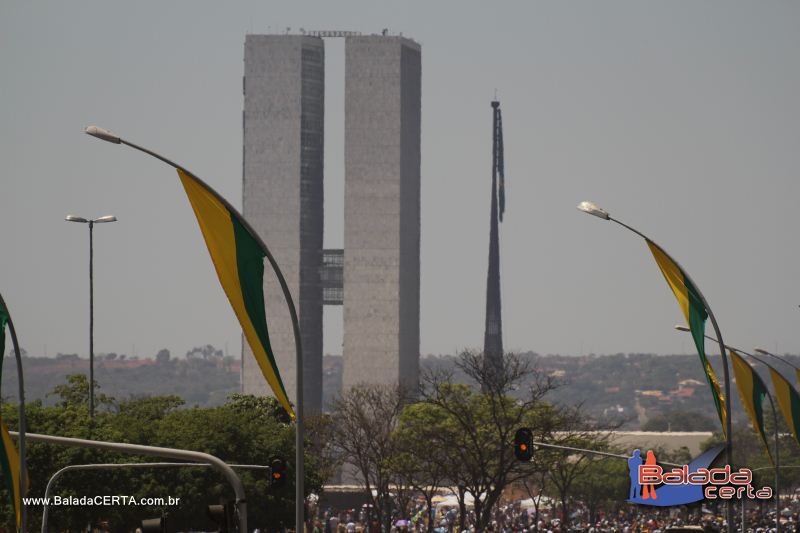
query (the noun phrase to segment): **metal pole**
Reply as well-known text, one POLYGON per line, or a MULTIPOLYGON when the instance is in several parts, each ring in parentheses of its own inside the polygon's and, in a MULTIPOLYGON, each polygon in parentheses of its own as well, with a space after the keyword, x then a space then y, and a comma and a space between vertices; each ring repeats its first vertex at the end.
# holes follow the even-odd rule
MULTIPOLYGON (((238 517, 239 531, 243 533, 247 533, 247 519, 246 498, 243 484, 238 476, 230 466, 215 456, 206 453, 188 450, 102 441, 97 441, 82 439, 29 433, 25 436, 30 440, 36 442, 46 442, 59 445, 108 450, 127 454, 152 456, 206 463, 218 470, 227 480, 233 488, 235 496, 235 505, 238 517)), ((11 436, 18 436, 18 432, 10 432, 11 436)))
MULTIPOLYGON (((780 471, 779 448, 779 436, 777 411, 772 396, 769 391, 765 391, 769 400, 773 415, 775 441, 774 445, 775 449, 775 497, 776 519, 776 532, 780 533, 780 522, 779 524, 780 510, 779 494, 780 486, 780 471)), ((765 361, 756 356, 740 350, 742 352, 769 368, 772 368, 765 361)))
MULTIPOLYGON (((561 450, 578 452, 622 459, 626 461, 631 458, 625 455, 601 451, 560 445, 548 444, 536 441, 532 441, 532 445, 539 447, 551 448, 561 450)), ((659 462, 664 465, 680 468, 684 465, 682 465, 666 462, 659 462)))
MULTIPOLYGON (((124 468, 150 468, 173 467, 208 467, 213 465, 205 463, 186 463, 159 462, 155 463, 117 463, 95 464, 69 465, 55 472, 48 482, 45 490, 41 533, 47 533, 47 529, 49 518, 49 507, 48 503, 51 496, 52 489, 56 482, 65 472, 73 470, 94 470, 124 468)), ((271 466, 259 465, 242 465, 230 464, 231 468, 250 469, 256 469, 271 470, 271 466)))
POLYGON ((239 220, 245 228, 261 246, 277 278, 288 306, 295 338, 296 360, 296 397, 295 402, 296 420, 296 464, 295 519, 296 533, 304 533, 304 439, 303 376, 304 372, 302 347, 299 323, 295 306, 287 283, 276 261, 266 245, 259 235, 239 212, 224 198, 205 182, 190 171, 157 153, 120 138, 119 143, 143 152, 175 168, 185 172, 207 188, 228 209, 239 216, 239 220))
POLYGON ((746 518, 745 513, 745 506, 746 498, 741 498, 741 531, 742 533, 746 533, 746 526, 745 522, 746 518))
MULTIPOLYGON (((20 475, 20 498, 24 497, 27 491, 27 479, 26 475, 27 471, 26 450, 26 420, 24 387, 23 370, 21 354, 15 329, 11 315, 5 302, 0 294, 0 305, 6 311, 7 317, 7 322, 14 350, 16 362, 18 378, 19 414, 19 439, 20 475)), ((20 532, 25 533, 27 530, 27 511, 25 503, 21 499, 20 504, 20 532)))
MULTIPOLYGON (((694 287, 701 301, 707 312, 715 332, 716 338, 719 345, 721 358, 723 363, 724 381, 725 409, 726 409, 725 428, 726 440, 725 444, 726 454, 726 461, 732 465, 732 408, 730 392, 730 380, 728 363, 726 353, 726 348, 719 328, 713 312, 698 286, 691 278, 687 271, 681 267, 679 263, 664 249, 639 231, 609 216, 608 219, 618 224, 654 244, 679 268, 686 278, 694 287)), ((734 533, 733 523, 734 519, 734 513, 733 504, 730 500, 727 505, 727 511, 728 533, 734 533)))
MULTIPOLYGON (((773 416, 774 426, 774 434, 775 462, 774 466, 775 472, 775 486, 776 508, 776 530, 779 533, 779 515, 780 511, 779 498, 780 476, 779 441, 779 436, 777 410, 772 396, 767 389, 765 391, 766 395, 769 400, 773 416)), ((726 349, 743 354, 772 369, 772 367, 762 359, 752 354, 738 348, 726 345, 726 349)), ((743 504, 742 516, 744 524, 744 502, 743 504)), ((704 335, 705 338, 713 339, 707 335, 704 335)), ((741 530, 744 532, 744 525, 741 530)))
POLYGON ((90 313, 89 336, 89 406, 90 418, 94 419, 94 363, 93 340, 93 228, 94 222, 90 219, 88 223, 89 229, 89 268, 90 300, 90 313))
POLYGON ((768 394, 773 413, 774 423, 775 427, 774 431, 775 435, 775 476, 776 520, 776 532, 780 533, 780 503, 779 499, 780 489, 780 472, 779 449, 779 436, 776 410, 773 401, 772 396, 768 394))

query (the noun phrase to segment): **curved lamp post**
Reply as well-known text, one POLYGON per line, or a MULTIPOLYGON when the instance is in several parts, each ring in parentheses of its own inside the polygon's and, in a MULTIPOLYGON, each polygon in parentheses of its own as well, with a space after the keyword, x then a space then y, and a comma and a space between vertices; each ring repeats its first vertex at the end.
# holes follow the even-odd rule
POLYGON ((798 375, 798 379, 800 379, 800 367, 792 363, 787 359, 783 357, 777 355, 764 349, 759 347, 755 347, 753 351, 761 355, 765 355, 774 358, 795 369, 798 375))
MULTIPOLYGON (((779 519, 780 507, 779 496, 780 478, 779 441, 778 419, 775 405, 772 394, 765 388, 765 392, 769 401, 773 416, 774 430, 774 434, 775 462, 774 466, 775 474, 775 487, 776 523, 776 527, 779 528, 779 519)), ((762 359, 752 354, 738 348, 726 345, 727 349, 734 352, 743 354, 770 368, 770 366, 762 359)), ((679 331, 690 332, 688 327, 681 325, 675 325, 674 328, 679 331)), ((710 336, 704 335, 707 339, 714 340, 710 336)))
POLYGON ((90 309, 89 332, 89 382, 90 386, 89 393, 89 404, 90 418, 94 418, 94 409, 95 405, 94 398, 94 392, 95 388, 94 379, 94 363, 93 340, 93 228, 95 223, 106 223, 118 221, 116 217, 112 215, 103 216, 96 219, 88 219, 73 215, 67 215, 64 221, 88 224, 89 232, 89 289, 90 309))
MULTIPOLYGON (((19 453, 20 467, 19 478, 20 499, 20 532, 25 533, 27 530, 27 517, 26 506, 22 498, 25 496, 27 487, 26 446, 26 421, 22 359, 15 328, 10 313, 2 295, 0 295, 0 311, 4 310, 9 331, 12 341, 16 361, 18 380, 19 412, 19 453)), ((4 331, 0 331, 0 335, 4 335, 4 331)), ((1 359, 4 354, 0 354, 1 359)))
MULTIPOLYGON (((260 245, 276 276, 286 300, 292 323, 295 342, 296 356, 296 399, 295 403, 296 419, 296 463, 295 467, 296 475, 296 504, 295 508, 296 532, 304 533, 304 454, 303 379, 303 362, 300 329, 295 305, 286 281, 275 259, 259 235, 241 215, 240 221, 260 245)), ((238 214, 238 211, 232 205, 192 172, 157 153, 123 139, 111 131, 95 126, 90 126, 85 129, 86 134, 114 144, 123 144, 149 155, 189 175, 205 186, 229 210, 238 214)))
MULTIPOLYGON (((671 255, 666 252, 660 245, 656 245, 681 271, 685 277, 694 287, 712 323, 720 349, 724 372, 724 389, 725 401, 727 410, 725 424, 726 444, 725 444, 727 464, 732 464, 732 441, 731 418, 730 383, 729 370, 725 347, 717 322, 711 309, 699 288, 691 279, 689 275, 671 255)), ((605 220, 611 221, 634 233, 649 242, 655 244, 654 241, 636 229, 610 216, 607 211, 588 201, 583 201, 576 207, 581 211, 605 220)), ((729 503, 727 511, 728 532, 733 533, 733 505, 729 503)))

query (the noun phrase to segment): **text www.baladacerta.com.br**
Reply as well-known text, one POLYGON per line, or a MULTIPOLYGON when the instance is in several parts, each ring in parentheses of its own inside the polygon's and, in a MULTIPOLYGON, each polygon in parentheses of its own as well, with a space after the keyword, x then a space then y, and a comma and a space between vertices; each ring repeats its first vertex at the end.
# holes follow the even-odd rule
POLYGON ((23 498, 24 505, 42 506, 40 505, 65 506, 175 506, 179 505, 180 498, 171 496, 163 497, 138 497, 127 495, 107 495, 85 496, 59 496, 57 495, 50 498, 45 498, 41 497, 37 498, 29 497, 23 498))

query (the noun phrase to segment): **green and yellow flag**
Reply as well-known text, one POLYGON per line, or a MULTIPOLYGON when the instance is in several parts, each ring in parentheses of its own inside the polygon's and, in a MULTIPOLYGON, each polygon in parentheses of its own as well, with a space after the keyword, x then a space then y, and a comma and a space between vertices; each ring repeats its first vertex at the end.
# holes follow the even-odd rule
MULTIPOLYGON (((0 418, 0 467, 15 514, 17 530, 21 528, 21 516, 22 498, 20 480, 20 458, 5 423, 0 418)), ((5 353, 5 329, 9 318, 8 312, 0 302, 0 378, 1 380, 3 358, 5 353)))
POLYGON ((729 349, 730 354, 738 391, 743 405, 750 419, 755 431, 759 436, 764 446, 771 461, 773 460, 769 445, 765 436, 762 403, 767 393, 767 389, 762 379, 748 363, 734 351, 729 349))
POLYGON ((262 371, 276 398, 293 419, 294 413, 290 404, 275 361, 268 334, 263 289, 264 259, 267 255, 256 238, 250 233, 237 212, 229 208, 221 198, 204 184, 186 171, 178 169, 179 176, 194 211, 221 284, 239 321, 245 336, 262 371))
POLYGON ((2 442, 2 453, 0 453, 0 465, 15 515, 17 528, 19 531, 21 524, 21 509, 20 474, 20 459, 16 448, 10 436, 9 431, 5 423, 0 419, 0 439, 2 442))
POLYGON ((800 428, 800 396, 794 388, 785 377, 772 367, 768 365, 775 392, 776 398, 782 413, 790 430, 799 444, 800 438, 798 438, 798 431, 800 428))
POLYGON ((674 294, 685 317, 693 338, 710 387, 717 412, 722 425, 723 433, 727 434, 726 416, 727 416, 725 400, 720 390, 719 384, 712 367, 706 356, 704 345, 705 324, 708 314, 696 289, 678 265, 657 245, 651 241, 646 240, 657 264, 674 294))

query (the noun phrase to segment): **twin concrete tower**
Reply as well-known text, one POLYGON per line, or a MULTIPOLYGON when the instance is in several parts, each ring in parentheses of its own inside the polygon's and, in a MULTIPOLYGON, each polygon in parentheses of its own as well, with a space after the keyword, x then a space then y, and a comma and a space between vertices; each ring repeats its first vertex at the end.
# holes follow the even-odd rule
MULTIPOLYGON (((323 305, 343 305, 343 389, 363 382, 417 384, 419 357, 421 56, 419 45, 408 38, 381 35, 345 37, 345 132, 344 250, 323 249, 324 57, 324 39, 305 35, 247 35, 245 42, 244 64, 243 159, 243 214, 271 249, 286 278, 298 312, 303 344, 305 410, 319 412, 322 404, 323 305)), ((276 279, 266 271, 264 288, 270 339, 287 393, 295 401, 296 366, 293 331, 286 303, 276 279)), ((269 389, 247 344, 243 343, 243 392, 265 396, 269 389)))

